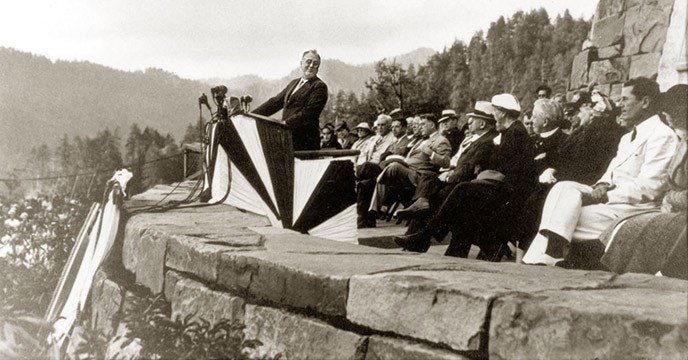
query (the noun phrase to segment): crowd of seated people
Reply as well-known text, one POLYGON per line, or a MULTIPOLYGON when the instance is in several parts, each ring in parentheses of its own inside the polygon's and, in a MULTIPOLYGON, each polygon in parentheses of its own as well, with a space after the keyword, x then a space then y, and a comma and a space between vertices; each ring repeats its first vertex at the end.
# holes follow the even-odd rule
MULTIPOLYGON (((457 126, 459 117, 454 110, 443 110, 440 116, 425 114, 404 118, 400 111, 378 116, 372 126, 363 120, 355 128, 359 137, 350 147, 360 151, 356 163, 358 227, 374 227, 379 213, 387 211, 394 202, 403 205, 394 215, 399 219, 408 219, 406 233, 393 240, 406 251, 426 252, 434 241, 450 240, 445 256, 467 257, 472 246, 479 247, 478 259, 501 261, 505 256, 526 264, 554 265, 566 268, 604 269, 620 273, 629 271, 687 277, 686 220, 688 173, 686 162, 686 122, 687 85, 678 85, 662 94, 655 80, 639 77, 625 82, 617 104, 595 86, 576 92, 572 98, 550 98, 552 91, 547 86, 538 88, 532 110, 523 109, 516 96, 506 93, 495 95, 488 101, 478 100, 465 116, 465 127, 457 126)), ((348 126, 344 123, 325 128, 335 129, 341 146, 349 138, 348 126)))

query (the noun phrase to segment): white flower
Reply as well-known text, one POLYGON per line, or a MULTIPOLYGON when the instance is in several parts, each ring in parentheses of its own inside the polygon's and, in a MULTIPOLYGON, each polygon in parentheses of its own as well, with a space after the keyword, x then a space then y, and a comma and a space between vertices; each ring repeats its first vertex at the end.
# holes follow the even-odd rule
POLYGON ((21 220, 25 220, 28 219, 29 216, 28 213, 24 212, 22 212, 20 216, 19 216, 21 220))
POLYGON ((17 219, 8 219, 4 222, 5 226, 10 227, 14 229, 18 228, 21 223, 21 221, 17 219))

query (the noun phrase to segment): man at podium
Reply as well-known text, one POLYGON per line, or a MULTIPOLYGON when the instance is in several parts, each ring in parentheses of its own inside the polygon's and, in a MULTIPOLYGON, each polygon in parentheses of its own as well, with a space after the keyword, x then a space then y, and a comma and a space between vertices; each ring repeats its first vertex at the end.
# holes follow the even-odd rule
POLYGON ((328 96, 327 86, 317 75, 321 61, 320 55, 312 48, 303 53, 300 63, 302 77, 292 80, 285 89, 256 108, 253 113, 265 116, 270 116, 282 109, 282 119, 292 132, 293 149, 297 151, 304 150, 320 150, 320 138, 319 117, 326 103, 328 96))

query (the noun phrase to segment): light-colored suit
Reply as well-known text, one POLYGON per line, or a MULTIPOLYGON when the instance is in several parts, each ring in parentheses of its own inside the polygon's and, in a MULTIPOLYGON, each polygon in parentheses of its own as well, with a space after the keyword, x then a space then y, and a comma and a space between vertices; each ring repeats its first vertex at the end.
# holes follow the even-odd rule
POLYGON ((410 186, 417 187, 420 177, 424 174, 438 173, 439 168, 448 166, 451 154, 451 146, 448 140, 438 132, 436 131, 426 139, 413 146, 404 160, 404 163, 394 162, 386 166, 378 177, 376 186, 370 206, 370 210, 377 211, 379 206, 386 195, 385 186, 395 186, 401 188, 410 186), (422 151, 425 146, 432 150, 430 156, 422 151))
POLYGON ((528 263, 545 263, 552 264, 557 261, 544 253, 547 246, 547 239, 542 234, 543 230, 551 231, 570 241, 598 240, 603 231, 613 224, 616 219, 658 208, 663 194, 667 188, 668 168, 678 143, 678 136, 656 116, 653 116, 636 126, 636 138, 632 141, 632 131, 621 138, 616 156, 611 161, 605 173, 598 182, 613 185, 613 189, 607 192, 608 203, 582 206, 582 195, 593 191, 592 187, 578 183, 566 181, 555 184, 548 196, 544 206, 539 232, 522 261, 528 263))

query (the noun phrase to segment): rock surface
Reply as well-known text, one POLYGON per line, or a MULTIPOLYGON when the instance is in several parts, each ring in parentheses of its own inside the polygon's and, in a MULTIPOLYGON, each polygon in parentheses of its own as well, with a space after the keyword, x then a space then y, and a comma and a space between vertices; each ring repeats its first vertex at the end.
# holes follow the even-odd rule
POLYGON ((246 320, 247 326, 245 330, 246 338, 258 340, 263 344, 255 355, 273 357, 280 353, 285 359, 364 359, 367 345, 367 338, 351 332, 340 330, 321 321, 289 313, 281 310, 252 305, 246 305, 246 320))
POLYGON ((635 289, 623 288, 591 291, 546 292, 534 294, 514 294, 496 300, 493 306, 490 330, 489 357, 495 359, 526 358, 530 359, 607 358, 612 354, 615 359, 682 359, 688 353, 686 315, 686 293, 653 289, 635 289))
MULTIPOLYGON (((222 205, 205 207, 177 209, 164 213, 141 213, 129 218, 123 243, 122 263, 152 290, 164 290, 175 314, 196 314, 208 319, 233 318, 244 322, 248 339, 255 338, 265 343, 256 355, 284 355, 288 358, 349 358, 364 359, 421 358, 459 359, 466 358, 508 358, 681 357, 688 343, 688 336, 681 324, 686 322, 685 302, 688 294, 688 282, 643 275, 616 275, 605 272, 589 272, 452 258, 430 254, 418 254, 331 241, 268 226, 265 219, 222 205)), ((93 292, 97 308, 93 313, 105 313, 115 304, 103 300, 115 286, 99 279, 93 292)), ((612 93, 617 83, 602 85, 612 93)), ((155 193, 164 197, 165 188, 157 188, 155 193)))
POLYGON ((628 76, 630 68, 630 57, 619 57, 615 58, 591 62, 589 73, 589 81, 598 83, 599 84, 608 84, 624 82, 629 78, 628 76))
POLYGON ((543 268, 534 269, 523 266, 505 266, 493 267, 477 263, 446 266, 434 265, 416 270, 352 277, 349 287, 349 300, 347 306, 347 318, 354 323, 377 330, 391 332, 436 343, 445 344, 458 351, 478 351, 487 345, 487 332, 492 303, 497 298, 513 292, 531 293, 555 289, 578 288, 596 288, 604 286, 612 275, 599 272, 582 274, 543 268))
POLYGON ((184 318, 188 315, 192 315, 196 319, 204 319, 212 324, 217 322, 222 319, 226 319, 243 323, 244 321, 244 308, 245 302, 242 298, 233 296, 225 292, 217 291, 209 289, 205 284, 189 279, 177 275, 171 295, 167 300, 172 304, 172 318, 180 317, 184 318))
POLYGON ((443 349, 434 348, 424 344, 416 343, 405 340, 379 336, 370 336, 365 360, 396 360, 400 359, 415 360, 435 359, 440 360, 469 360, 469 357, 443 349))

